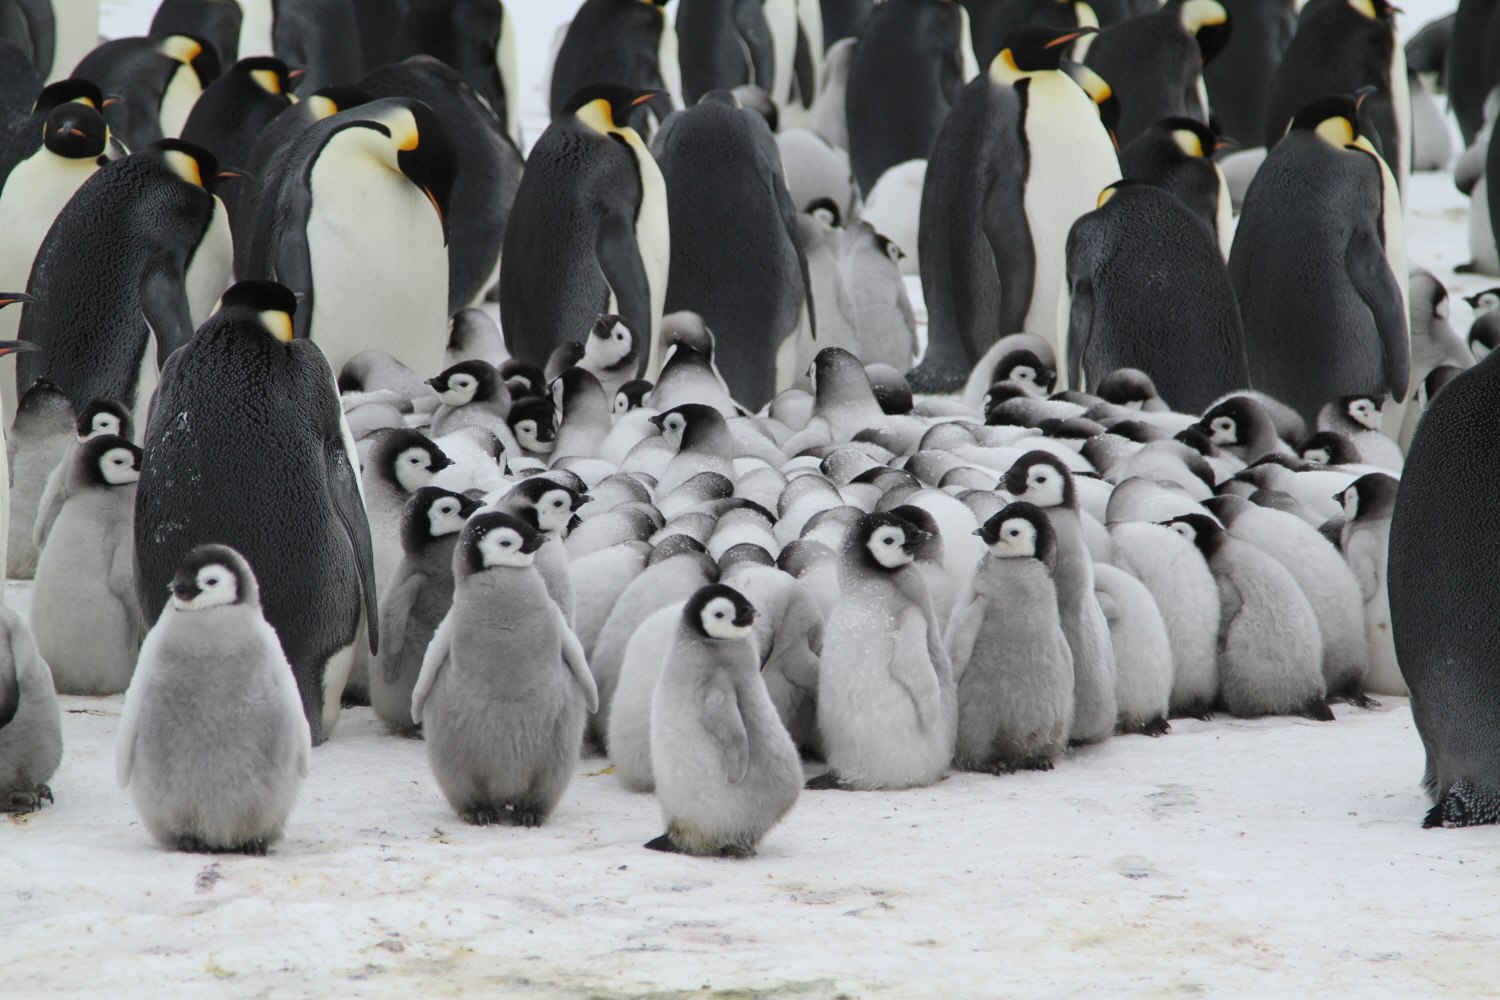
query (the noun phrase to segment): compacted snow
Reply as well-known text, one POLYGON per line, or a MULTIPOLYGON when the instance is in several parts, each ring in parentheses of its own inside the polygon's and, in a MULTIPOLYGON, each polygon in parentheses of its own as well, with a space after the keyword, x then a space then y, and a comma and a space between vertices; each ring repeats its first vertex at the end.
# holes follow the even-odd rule
MULTIPOLYGON (((0 996, 352 996, 494 994, 549 996, 1067 997, 1080 995, 1205 996, 1493 996, 1499 935, 1500 847, 1495 828, 1422 831, 1421 747, 1405 700, 1389 697, 1373 712, 1338 706, 1333 724, 1294 719, 1178 721, 1165 738, 1123 737, 1068 755, 1052 773, 1002 777, 956 774, 934 788, 896 793, 807 793, 751 861, 700 860, 642 850, 663 829, 653 798, 625 793, 600 758, 585 759, 552 820, 539 830, 466 827, 437 792, 420 742, 389 737, 366 708, 346 711, 331 741, 320 749, 283 843, 267 858, 171 854, 153 844, 113 777, 120 699, 63 698, 66 759, 51 783, 58 801, 32 816, 0 819, 0 996)), ((1466 331, 1470 312, 1456 297, 1499 282, 1451 273, 1465 258, 1465 202, 1444 173, 1413 177, 1408 245, 1412 262, 1435 270, 1455 294, 1453 325, 1466 331)), ((522 35, 550 46, 553 28, 577 3, 515 0, 522 35)), ((107 5, 107 32, 138 33, 149 20, 151 2, 107 5)), ((537 84, 549 58, 544 50, 525 57, 531 139, 544 122, 537 84)), ((1444 11, 1437 2, 1408 3, 1406 32, 1444 11)), ((30 586, 11 584, 7 601, 24 610, 30 586)))

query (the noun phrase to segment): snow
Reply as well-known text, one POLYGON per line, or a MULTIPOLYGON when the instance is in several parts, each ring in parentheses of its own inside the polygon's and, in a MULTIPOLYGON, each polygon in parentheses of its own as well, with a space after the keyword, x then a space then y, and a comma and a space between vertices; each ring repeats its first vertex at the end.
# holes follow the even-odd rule
MULTIPOLYGON (((447 806, 428 771, 422 743, 389 737, 367 709, 346 710, 331 741, 320 749, 283 843, 267 858, 166 853, 150 840, 112 776, 120 698, 67 698, 63 701, 66 759, 51 783, 58 800, 35 815, 0 819, 0 963, 4 996, 509 994, 531 996, 1284 996, 1296 993, 1396 997, 1493 996, 1500 867, 1495 828, 1423 831, 1422 752, 1405 699, 1388 698, 1373 712, 1336 706, 1336 723, 1292 719, 1177 721, 1165 738, 1122 737, 1070 754, 1050 773, 994 777, 956 773, 934 788, 892 793, 807 793, 751 861, 702 860, 642 850, 663 829, 653 798, 624 792, 600 758, 585 758, 551 822, 538 830, 466 827, 447 806)), ((1464 259, 1466 202, 1443 173, 1414 175, 1408 244, 1412 261, 1435 271, 1451 287, 1455 328, 1467 329, 1467 306, 1456 297, 1497 282, 1451 272, 1464 259)), ((516 0, 511 7, 528 41, 523 80, 540 81, 555 25, 571 4, 516 0)), ((149 21, 150 2, 106 5, 108 34, 139 33, 149 21)), ((1409 31, 1444 10, 1436 0, 1408 3, 1409 31)), ((534 83, 524 119, 533 138, 546 118, 534 83)), ((7 602, 24 609, 30 587, 11 584, 7 602)))

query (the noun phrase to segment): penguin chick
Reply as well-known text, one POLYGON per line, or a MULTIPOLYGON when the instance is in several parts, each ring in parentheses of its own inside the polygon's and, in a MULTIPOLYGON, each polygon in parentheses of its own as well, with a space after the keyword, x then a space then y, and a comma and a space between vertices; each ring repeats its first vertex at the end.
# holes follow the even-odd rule
POLYGON ((745 597, 731 587, 715 583, 696 592, 684 608, 676 642, 664 666, 652 702, 651 746, 657 798, 668 830, 645 846, 654 850, 731 857, 751 857, 764 834, 793 807, 803 779, 798 754, 767 693, 751 631, 757 612, 745 597))
POLYGON ((1342 551, 1359 585, 1364 602, 1366 634, 1369 642, 1370 663, 1363 687, 1369 692, 1396 695, 1407 695, 1407 685, 1396 656, 1387 587, 1388 541, 1399 483, 1394 477, 1380 473, 1370 473, 1355 480, 1337 495, 1345 513, 1340 543, 1342 551))
POLYGON ((829 617, 819 674, 818 722, 830 771, 808 783, 808 788, 891 789, 927 786, 939 780, 952 757, 957 725, 956 691, 950 663, 923 576, 912 565, 925 534, 904 520, 891 514, 866 514, 852 526, 843 544, 840 576, 843 598, 829 617))
POLYGON ((611 400, 624 384, 635 379, 642 342, 634 323, 624 317, 613 314, 601 314, 595 321, 583 345, 582 356, 577 365, 592 373, 611 400))
POLYGON ((47 784, 60 762, 62 753, 61 716, 49 668, 38 654, 35 644, 18 612, 0 606, 0 735, 0 813, 26 813, 39 809, 43 801, 53 802, 53 795, 47 784))
POLYGON ((547 477, 537 477, 520 482, 494 504, 494 509, 514 515, 548 538, 558 539, 560 543, 538 553, 536 567, 553 599, 571 629, 575 616, 575 593, 568 566, 568 555, 561 541, 565 537, 577 509, 590 499, 589 495, 578 492, 547 477))
POLYGON ((1056 556, 1054 530, 1047 516, 1032 504, 1015 501, 1000 510, 975 531, 990 549, 957 606, 946 637, 957 680, 958 723, 954 764, 962 769, 997 774, 1023 769, 1048 770, 1067 747, 1074 705, 1074 672, 1071 652, 1061 626, 1052 568, 1056 556))
POLYGON ((454 555, 454 604, 430 642, 412 698, 411 719, 423 726, 429 764, 446 799, 467 823, 491 826, 506 821, 525 827, 539 826, 551 814, 568 783, 578 759, 586 715, 598 709, 598 695, 580 644, 558 611, 533 563, 547 536, 511 514, 489 510, 473 516, 463 530, 454 555), (506 656, 495 656, 496 635, 504 635, 506 656))
POLYGON ((643 406, 653 390, 653 383, 643 379, 633 379, 620 386, 613 397, 611 414, 613 422, 618 423, 624 415, 643 406))
POLYGON ((258 585, 249 564, 234 550, 217 544, 195 547, 179 565, 171 584, 171 600, 145 639, 136 673, 126 694, 117 743, 117 776, 153 836, 166 848, 192 852, 224 852, 263 855, 280 837, 311 762, 311 734, 294 677, 277 635, 262 615, 258 585))
POLYGON ((689 403, 674 407, 652 418, 666 440, 676 451, 658 481, 655 495, 665 496, 701 472, 713 472, 732 480, 736 479, 734 465, 735 444, 727 423, 719 411, 710 406, 694 403, 689 403))
POLYGON ((403 513, 401 533, 404 556, 386 583, 379 612, 386 632, 377 663, 369 675, 369 701, 375 713, 396 734, 411 735, 419 731, 411 716, 411 698, 425 653, 441 621, 451 607, 454 588, 453 551, 465 521, 482 507, 481 502, 430 485, 414 492, 403 513))
POLYGON ((1117 734, 1135 733, 1156 737, 1170 732, 1168 717, 1174 670, 1171 645, 1164 619, 1150 590, 1128 573, 1111 565, 1101 563, 1094 566, 1096 595, 1110 630, 1112 648, 1117 666, 1116 693, 1118 708, 1117 734))
POLYGON ((105 434, 82 443, 69 470, 66 487, 68 497, 58 515, 53 533, 38 562, 30 618, 38 649, 51 668, 58 691, 69 694, 117 694, 129 685, 143 628, 135 592, 132 524, 137 480, 140 476, 141 450, 119 436, 105 434))
POLYGON ((1248 465, 1272 454, 1284 453, 1287 449, 1278 435, 1276 426, 1269 412, 1256 400, 1248 396, 1234 395, 1212 406, 1194 427, 1207 436, 1214 445, 1236 456, 1248 465))
POLYGON ((426 382, 437 392, 442 404, 433 415, 429 428, 429 433, 436 437, 467 426, 477 426, 502 435, 502 441, 508 434, 506 419, 511 403, 509 389, 496 368, 484 360, 472 359, 451 366, 426 382))
POLYGON ((1216 520, 1206 514, 1186 514, 1164 524, 1196 544, 1213 573, 1220 597, 1219 662, 1221 701, 1228 712, 1239 717, 1295 713, 1321 722, 1334 718, 1325 701, 1326 688, 1322 672, 1322 643, 1314 610, 1292 576, 1270 556, 1228 534, 1216 520))
POLYGON ((507 423, 523 455, 545 461, 555 447, 554 409, 550 397, 525 397, 514 401, 507 417, 507 423))
POLYGON ((1316 424, 1319 431, 1332 431, 1347 435, 1359 453, 1362 463, 1399 473, 1404 462, 1404 457, 1398 444, 1381 430, 1385 397, 1362 394, 1342 397, 1325 405, 1319 413, 1316 424))

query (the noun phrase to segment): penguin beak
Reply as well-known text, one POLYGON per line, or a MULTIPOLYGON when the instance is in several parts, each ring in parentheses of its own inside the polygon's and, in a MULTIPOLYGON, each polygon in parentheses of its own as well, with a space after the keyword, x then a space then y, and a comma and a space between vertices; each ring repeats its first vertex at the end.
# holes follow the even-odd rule
POLYGON ((430 471, 435 472, 445 469, 453 465, 454 461, 443 454, 432 457, 430 467, 430 471))
POLYGON ((1044 49, 1049 49, 1067 44, 1086 34, 1096 33, 1099 29, 1091 27, 1082 27, 1054 39, 1043 46, 1044 49))
POLYGON ((750 607, 734 619, 733 624, 737 627, 749 627, 756 621, 759 616, 757 611, 750 607))
POLYGON ((572 504, 571 509, 575 511, 579 509, 584 505, 594 500, 591 495, 584 493, 576 496, 572 504))
POLYGON ((39 346, 27 341, 18 340, 0 341, 0 358, 15 353, 38 351, 42 350, 39 346))
POLYGON ((447 387, 446 381, 439 376, 425 379, 424 382, 440 393, 446 391, 447 387))
POLYGON ((536 533, 531 537, 524 541, 521 548, 521 552, 528 554, 533 553, 539 549, 548 539, 548 535, 540 533, 536 533))
POLYGON ((659 414, 651 418, 649 422, 659 429, 664 429, 664 424, 665 414, 659 414))
POLYGON ((256 180, 254 176, 246 171, 239 169, 222 169, 215 176, 220 180, 256 180))
POLYGON ((459 512, 460 516, 466 519, 483 508, 484 504, 483 500, 468 497, 464 497, 461 501, 459 512))
POLYGON ((195 599, 201 592, 193 579, 181 576, 174 578, 168 589, 176 599, 185 603, 195 599))
POLYGON ((638 107, 660 96, 664 96, 666 92, 658 90, 646 91, 629 102, 631 107, 638 107))
POLYGON ((1212 148, 1211 152, 1216 153, 1240 148, 1239 143, 1231 138, 1223 138, 1216 141, 1212 148))
POLYGON ((917 531, 907 536, 902 545, 903 551, 909 554, 913 553, 924 543, 932 537, 932 533, 925 531, 917 531))

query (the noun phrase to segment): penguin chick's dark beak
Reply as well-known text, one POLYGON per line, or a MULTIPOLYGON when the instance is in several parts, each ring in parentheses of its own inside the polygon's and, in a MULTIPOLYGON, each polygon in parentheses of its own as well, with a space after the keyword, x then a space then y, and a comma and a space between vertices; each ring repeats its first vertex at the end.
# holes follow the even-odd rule
POLYGON ((187 602, 197 597, 201 592, 192 578, 177 577, 173 580, 169 588, 173 596, 182 602, 187 602))
POLYGON ((455 462, 444 454, 433 456, 429 467, 429 471, 434 472, 440 471, 453 465, 455 462))
POLYGON ((750 609, 735 618, 733 622, 734 626, 743 628, 751 626, 758 617, 758 612, 753 609, 750 609))
POLYGON ((526 553, 534 553, 548 540, 549 536, 545 534, 537 533, 522 543, 521 552, 526 553))
POLYGON ((426 384, 430 385, 436 390, 440 392, 447 390, 446 380, 442 379, 440 375, 424 380, 426 384))
POLYGON ((483 499, 465 497, 461 502, 459 511, 460 517, 467 518, 482 509, 485 505, 483 499))
POLYGON ((932 537, 931 532, 921 531, 917 531, 907 535, 907 537, 902 546, 903 551, 909 554, 914 553, 921 545, 932 537))
POLYGON ((664 429, 664 424, 665 414, 659 414, 649 419, 649 422, 654 425, 659 429, 664 429))
POLYGON ((592 496, 586 493, 576 495, 572 503, 571 509, 575 511, 579 509, 584 505, 592 501, 592 496))
POLYGON ((43 349, 38 346, 28 341, 16 340, 10 341, 0 341, 0 357, 15 353, 34 351, 39 351, 43 349))

